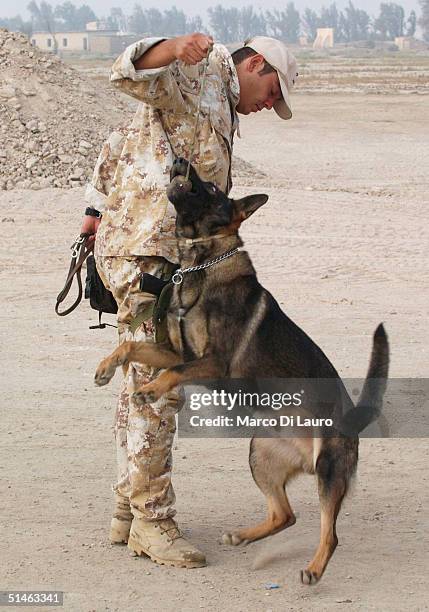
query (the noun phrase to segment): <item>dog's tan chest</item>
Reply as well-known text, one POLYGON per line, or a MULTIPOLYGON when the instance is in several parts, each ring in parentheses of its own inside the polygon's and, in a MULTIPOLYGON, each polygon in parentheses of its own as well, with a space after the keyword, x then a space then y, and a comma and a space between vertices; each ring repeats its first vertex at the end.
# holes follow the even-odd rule
POLYGON ((186 349, 192 351, 196 358, 200 358, 204 355, 208 345, 208 332, 205 318, 199 306, 194 306, 181 318, 178 310, 174 310, 168 314, 168 328, 170 341, 175 351, 182 354, 186 349))
POLYGON ((199 312, 199 308, 195 306, 187 315, 184 321, 183 328, 184 334, 186 341, 187 347, 194 353, 195 357, 200 358, 205 354, 209 339, 208 336, 208 332, 205 317, 199 312))
POLYGON ((181 336, 179 321, 176 315, 173 315, 169 313, 167 317, 168 321, 168 334, 170 342, 173 348, 176 353, 180 354, 182 353, 181 336))

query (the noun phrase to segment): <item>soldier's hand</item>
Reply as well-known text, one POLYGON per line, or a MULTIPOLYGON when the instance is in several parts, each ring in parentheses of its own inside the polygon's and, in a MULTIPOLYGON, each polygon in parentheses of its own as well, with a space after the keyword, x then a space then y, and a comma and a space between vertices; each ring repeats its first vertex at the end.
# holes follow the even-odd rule
POLYGON ((95 241, 95 236, 97 232, 101 219, 90 215, 85 215, 82 224, 80 232, 81 234, 85 233, 90 235, 88 242, 88 246, 91 246, 95 241))
POLYGON ((209 46, 213 44, 213 38, 208 35, 200 33, 194 33, 188 35, 177 37, 175 40, 175 53, 176 59, 180 60, 189 65, 194 65, 198 63, 206 57, 209 46))

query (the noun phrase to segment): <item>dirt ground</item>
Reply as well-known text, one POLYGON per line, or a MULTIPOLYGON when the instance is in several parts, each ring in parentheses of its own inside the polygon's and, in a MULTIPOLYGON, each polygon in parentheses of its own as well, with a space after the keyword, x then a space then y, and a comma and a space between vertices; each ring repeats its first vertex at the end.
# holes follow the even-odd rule
MULTIPOLYGON (((265 512, 263 497, 253 483, 247 464, 248 440, 177 440, 174 476, 179 521, 186 534, 207 553, 209 566, 191 571, 154 566, 148 559, 131 557, 125 547, 111 547, 107 541, 115 466, 112 426, 119 375, 109 387, 98 389, 91 383, 96 363, 116 345, 115 329, 92 331, 87 328, 96 319, 86 303, 64 320, 54 314, 55 297, 63 283, 72 241, 78 232, 84 205, 82 188, 70 190, 13 191, 0 193, 2 244, 0 293, 3 305, 1 316, 2 425, 0 453, 1 501, 1 584, 3 589, 54 589, 64 591, 66 612, 161 610, 260 611, 360 610, 395 611, 428 609, 428 591, 424 581, 428 562, 428 443, 426 439, 362 440, 357 481, 338 519, 340 544, 321 582, 313 588, 299 584, 299 571, 311 559, 318 542, 319 512, 315 481, 304 476, 290 486, 290 499, 299 519, 292 529, 245 548, 230 548, 220 543, 222 532, 260 520, 265 512), (266 590, 266 583, 278 583, 278 590, 266 590)), ((325 350, 343 376, 364 376, 368 364, 372 331, 384 320, 391 342, 391 376, 428 377, 428 182, 429 152, 427 127, 429 116, 427 96, 390 94, 381 96, 304 93, 294 96, 294 120, 283 123, 268 111, 243 120, 234 151, 266 173, 267 179, 246 179, 235 185, 235 195, 266 191, 271 199, 242 231, 261 281, 272 291, 287 313, 325 350)))

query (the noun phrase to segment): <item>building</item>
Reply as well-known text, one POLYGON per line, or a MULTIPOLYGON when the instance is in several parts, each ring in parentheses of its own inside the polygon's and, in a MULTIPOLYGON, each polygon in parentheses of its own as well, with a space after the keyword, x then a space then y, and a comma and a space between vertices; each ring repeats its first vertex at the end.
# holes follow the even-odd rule
POLYGON ((45 31, 33 32, 30 39, 33 45, 46 52, 78 53, 116 55, 120 54, 127 46, 140 39, 144 35, 139 35, 132 33, 126 33, 108 29, 105 22, 91 22, 86 25, 86 29, 81 31, 59 32, 53 34, 45 31))
POLYGON ((84 31, 70 32, 59 32, 54 35, 45 31, 37 32, 37 31, 32 33, 30 40, 33 46, 37 46, 40 50, 54 52, 57 45, 57 51, 76 52, 85 52, 89 51, 89 39, 88 32, 84 31))
POLYGON ((409 50, 419 48, 419 41, 418 41, 413 37, 396 37, 394 41, 395 45, 400 49, 398 50, 409 50))
POLYGON ((334 48, 334 28, 317 28, 317 35, 315 40, 313 44, 313 48, 315 49, 334 48))

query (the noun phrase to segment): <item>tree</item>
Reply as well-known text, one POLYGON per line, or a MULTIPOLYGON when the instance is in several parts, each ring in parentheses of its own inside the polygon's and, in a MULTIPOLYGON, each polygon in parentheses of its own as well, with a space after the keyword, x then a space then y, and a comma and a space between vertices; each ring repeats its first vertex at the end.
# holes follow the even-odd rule
POLYGON ((84 30, 88 22, 97 20, 96 15, 88 5, 81 5, 78 9, 71 1, 67 1, 62 4, 55 6, 54 14, 57 24, 57 29, 65 31, 70 30, 84 30))
POLYGON ((300 14, 295 8, 294 2, 289 2, 286 8, 286 11, 272 10, 274 11, 266 11, 266 20, 273 36, 291 43, 297 42, 300 30, 300 14))
POLYGON ((148 22, 145 13, 142 8, 140 4, 134 4, 133 10, 131 14, 128 18, 128 29, 133 32, 140 34, 148 32, 148 22))
POLYGON ((77 10, 75 5, 71 1, 67 1, 62 4, 55 7, 54 12, 54 16, 58 24, 58 29, 71 30, 78 29, 76 16, 77 10))
POLYGON ((185 13, 181 9, 180 11, 174 6, 164 11, 163 22, 164 20, 164 34, 170 36, 177 36, 182 35, 186 33, 186 17, 185 13))
POLYGON ((33 29, 38 29, 47 30, 52 36, 54 43, 53 51, 57 54, 58 44, 55 34, 56 30, 56 24, 53 7, 48 3, 44 1, 40 2, 40 7, 35 0, 33 0, 28 4, 27 9, 32 17, 33 29))
POLYGON ((92 21, 97 21, 97 16, 89 6, 84 4, 77 9, 76 16, 76 21, 78 29, 86 29, 86 24, 92 21))
POLYGON ((306 8, 304 12, 304 16, 302 21, 303 29, 309 40, 314 41, 317 35, 317 28, 321 27, 320 24, 320 19, 317 13, 313 9, 306 8))
POLYGON ((369 35, 370 17, 364 10, 356 9, 351 0, 349 0, 349 4, 345 9, 345 21, 347 25, 347 32, 348 38, 345 39, 348 41, 368 40, 369 35))
POLYGON ((29 38, 32 32, 32 25, 31 21, 24 21, 20 15, 16 16, 11 18, 0 18, 0 27, 6 28, 10 31, 17 31, 25 33, 29 38))
POLYGON ((239 31, 239 12, 237 8, 224 8, 220 5, 216 5, 215 7, 208 7, 209 23, 216 39, 225 43, 236 42, 240 40, 239 31))
POLYGON ((423 37, 425 41, 429 42, 429 0, 420 0, 420 3, 422 11, 420 18, 418 22, 421 28, 423 33, 423 37))
POLYGON ((263 15, 255 13, 252 6, 242 7, 239 13, 239 38, 243 41, 248 38, 257 35, 266 35, 266 23, 263 15))
POLYGON ((415 35, 417 24, 417 19, 415 11, 413 11, 415 10, 411 11, 406 24, 406 36, 412 37, 415 35))
POLYGON ((122 31, 127 31, 128 24, 127 23, 127 19, 121 7, 111 7, 110 14, 107 20, 108 27, 113 30, 122 31))
POLYGON ((295 7, 294 2, 288 2, 286 9, 286 34, 285 38, 286 42, 293 43, 298 42, 298 38, 300 34, 300 15, 299 11, 295 7))
POLYGON ((328 8, 322 7, 321 11, 320 20, 320 27, 333 28, 336 32, 336 37, 338 37, 339 27, 340 13, 339 13, 335 3, 332 3, 328 8))
POLYGON ((394 3, 380 3, 380 14, 374 23, 374 28, 383 40, 392 40, 396 37, 404 36, 404 28, 405 26, 404 21, 405 15, 403 7, 394 3))
POLYGON ((196 16, 188 19, 187 22, 186 28, 187 33, 202 32, 206 32, 206 29, 203 24, 201 17, 198 15, 196 16))
POLYGON ((164 34, 163 30, 164 22, 162 13, 158 9, 154 8, 150 8, 145 11, 145 13, 148 25, 148 32, 152 35, 159 36, 164 34))

